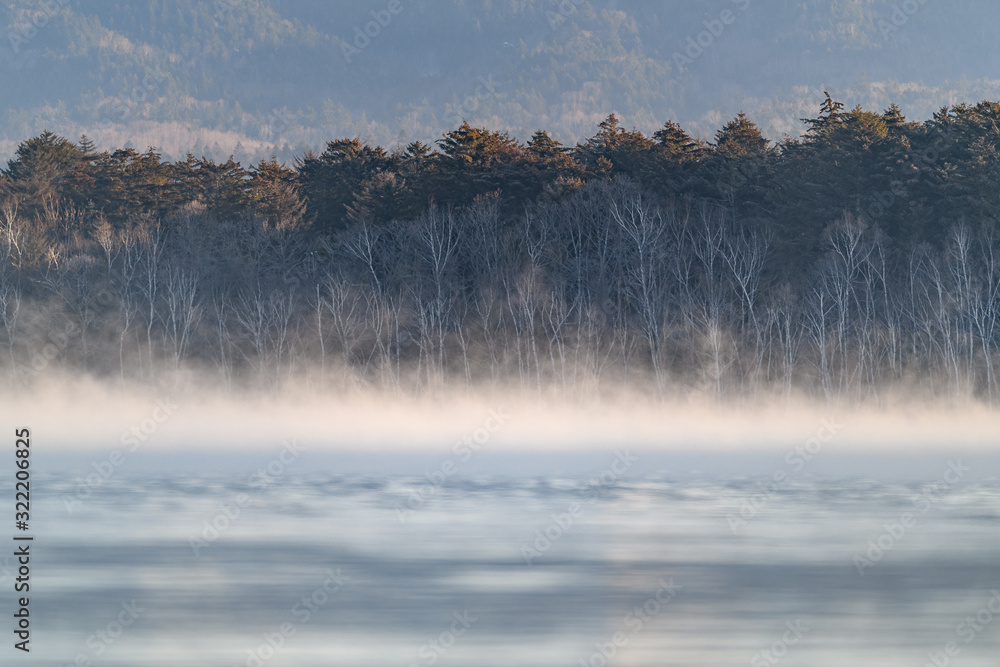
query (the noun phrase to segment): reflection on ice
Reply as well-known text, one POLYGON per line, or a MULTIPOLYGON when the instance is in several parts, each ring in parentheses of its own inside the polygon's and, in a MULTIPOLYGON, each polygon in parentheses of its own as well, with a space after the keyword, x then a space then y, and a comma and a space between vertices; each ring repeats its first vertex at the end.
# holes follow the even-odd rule
POLYGON ((70 512, 60 499, 73 484, 64 477, 40 475, 38 505, 36 620, 39 646, 32 659, 63 666, 82 656, 97 665, 257 665, 304 667, 327 665, 567 665, 743 665, 779 651, 783 665, 921 665, 950 641, 958 642, 967 665, 991 664, 1000 643, 996 632, 978 632, 966 643, 954 628, 991 601, 1000 546, 1000 484, 975 480, 932 489, 919 483, 797 480, 774 492, 736 532, 728 520, 762 491, 759 479, 729 479, 716 482, 649 477, 616 480, 595 492, 587 477, 455 480, 401 520, 396 509, 424 479, 361 477, 315 475, 283 478, 264 489, 253 489, 244 478, 120 475, 70 512), (861 573, 854 562, 907 512, 915 520, 861 573), (145 611, 111 643, 97 635, 132 601, 145 611), (212 524, 243 495, 239 513, 212 524), (209 537, 202 549, 192 549, 192 540, 209 537), (538 549, 529 566, 522 549, 538 549), (344 585, 330 584, 339 571, 344 585))

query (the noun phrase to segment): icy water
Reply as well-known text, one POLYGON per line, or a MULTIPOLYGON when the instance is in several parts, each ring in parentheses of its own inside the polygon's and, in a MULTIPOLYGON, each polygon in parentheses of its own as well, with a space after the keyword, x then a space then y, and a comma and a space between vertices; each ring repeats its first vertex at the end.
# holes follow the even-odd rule
MULTIPOLYGON (((80 499, 78 485, 65 476, 39 472, 33 485, 32 654, 24 657, 4 646, 2 665, 98 665, 116 667, 264 665, 278 667, 469 665, 477 667, 610 665, 659 666, 783 665, 816 667, 926 665, 996 666, 1000 644, 1000 532, 1000 483, 989 481, 947 483, 793 480, 770 486, 768 478, 710 481, 653 475, 630 479, 477 477, 434 486, 427 478, 334 476, 317 471, 267 480, 239 476, 116 475, 80 499)), ((4 606, 10 609, 11 558, 3 559, 4 606)))

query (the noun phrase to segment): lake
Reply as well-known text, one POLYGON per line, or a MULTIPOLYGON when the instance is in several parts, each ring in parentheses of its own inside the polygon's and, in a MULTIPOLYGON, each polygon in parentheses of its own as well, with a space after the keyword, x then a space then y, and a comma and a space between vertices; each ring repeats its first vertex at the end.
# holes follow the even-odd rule
MULTIPOLYGON (((940 473, 914 480, 828 479, 792 470, 778 483, 772 475, 715 477, 641 472, 626 464, 627 454, 581 474, 559 476, 461 475, 333 474, 318 466, 273 474, 121 471, 91 486, 84 473, 56 472, 46 463, 33 477, 32 653, 17 665, 326 667, 330 665, 629 666, 787 665, 807 666, 952 664, 995 667, 1000 643, 1000 564, 1000 482, 967 473, 968 464, 941 459, 940 473)), ((12 558, 7 557, 2 574, 9 592, 12 558)))

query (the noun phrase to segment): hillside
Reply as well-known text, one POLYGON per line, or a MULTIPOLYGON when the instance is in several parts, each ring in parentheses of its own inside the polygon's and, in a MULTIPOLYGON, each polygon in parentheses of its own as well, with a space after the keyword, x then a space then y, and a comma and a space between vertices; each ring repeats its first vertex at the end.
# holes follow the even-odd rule
POLYGON ((1000 5, 964 0, 949 3, 824 0, 802 4, 775 0, 652 1, 521 0, 503 3, 486 0, 369 0, 335 4, 281 0, 90 2, 11 0, 0 7, 2 79, 0 157, 9 158, 19 140, 48 129, 67 137, 91 136, 101 148, 156 145, 170 159, 191 152, 221 161, 232 152, 240 162, 276 154, 283 161, 334 138, 354 136, 389 147, 417 139, 428 143, 464 120, 513 133, 523 141, 542 126, 566 144, 591 136, 607 113, 616 112, 626 125, 650 133, 671 118, 706 139, 742 109, 773 139, 805 130, 795 119, 811 116, 827 89, 846 104, 880 109, 895 101, 909 118, 922 121, 946 103, 1000 97, 1000 82, 989 77, 1000 48, 987 30, 1000 19, 1000 5))

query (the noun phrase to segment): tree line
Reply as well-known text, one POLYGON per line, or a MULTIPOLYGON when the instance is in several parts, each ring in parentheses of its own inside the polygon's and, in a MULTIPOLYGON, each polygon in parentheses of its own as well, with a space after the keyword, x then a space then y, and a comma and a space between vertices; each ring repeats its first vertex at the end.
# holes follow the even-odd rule
POLYGON ((694 138, 670 121, 651 137, 625 129, 612 114, 588 140, 567 148, 541 130, 523 145, 506 134, 462 124, 431 147, 416 142, 393 152, 352 139, 329 142, 322 154, 306 152, 290 167, 268 159, 250 167, 196 158, 164 163, 154 149, 98 151, 86 137, 75 143, 47 132, 23 142, 0 177, 0 323, 8 382, 19 389, 52 372, 91 373, 128 383, 155 382, 193 368, 209 372, 227 387, 277 389, 294 380, 329 390, 374 386, 393 391, 488 383, 572 397, 623 383, 659 396, 705 393, 721 399, 768 392, 875 403, 899 388, 916 388, 928 395, 996 400, 1000 305, 1000 236, 992 213, 1000 179, 997 145, 1000 103, 946 107, 925 123, 908 122, 894 105, 879 113, 845 107, 828 96, 801 138, 771 142, 741 113, 709 141, 694 138))

